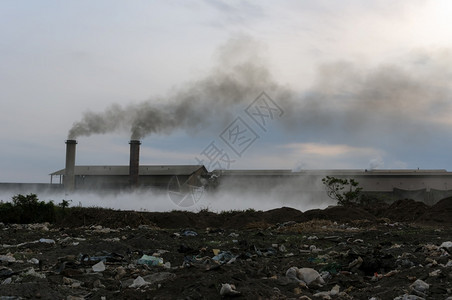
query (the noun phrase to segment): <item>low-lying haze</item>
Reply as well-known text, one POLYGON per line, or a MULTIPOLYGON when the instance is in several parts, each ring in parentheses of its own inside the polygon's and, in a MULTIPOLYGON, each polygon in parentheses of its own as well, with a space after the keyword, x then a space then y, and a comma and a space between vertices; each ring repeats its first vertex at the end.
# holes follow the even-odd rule
POLYGON ((344 168, 397 168, 452 169, 451 147, 452 81, 451 5, 449 1, 361 1, 353 0, 329 1, 189 2, 157 1, 115 2, 101 0, 91 3, 80 1, 58 4, 53 1, 21 2, 7 0, 0 3, 0 96, 1 100, 0 119, 0 182, 50 182, 48 174, 64 167, 65 138, 78 139, 76 165, 128 165, 128 141, 132 138, 142 139, 141 164, 194 164, 198 155, 214 140, 235 160, 231 168, 323 169, 344 168), (237 156, 220 138, 221 133, 238 116, 258 134, 256 142, 237 156), (245 110, 263 91, 285 112, 262 130, 246 116, 245 110))

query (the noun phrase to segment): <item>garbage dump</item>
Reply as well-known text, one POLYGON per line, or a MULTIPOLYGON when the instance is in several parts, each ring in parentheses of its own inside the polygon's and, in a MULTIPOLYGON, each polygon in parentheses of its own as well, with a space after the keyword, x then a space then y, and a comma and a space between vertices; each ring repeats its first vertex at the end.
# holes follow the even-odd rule
POLYGON ((283 299, 452 299, 452 227, 442 217, 441 222, 403 222, 387 218, 379 214, 353 207, 353 215, 344 208, 302 212, 289 208, 281 208, 266 212, 238 212, 200 214, 185 212, 157 213, 127 212, 127 218, 112 217, 122 213, 115 211, 101 211, 102 218, 93 210, 84 211, 82 217, 75 214, 67 217, 67 224, 2 224, 0 232, 0 299, 139 299, 143 298, 186 299, 202 298, 283 299), (167 218, 173 220, 169 227, 167 218))

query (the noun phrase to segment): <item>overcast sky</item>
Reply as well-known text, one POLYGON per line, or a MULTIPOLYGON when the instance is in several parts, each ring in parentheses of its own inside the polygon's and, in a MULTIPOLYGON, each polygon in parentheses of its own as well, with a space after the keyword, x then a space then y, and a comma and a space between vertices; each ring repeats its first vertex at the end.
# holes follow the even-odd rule
POLYGON ((452 170, 452 1, 370 1, 350 0, 328 1, 87 1, 30 1, 2 0, 0 6, 0 182, 50 182, 49 173, 65 167, 65 140, 70 137, 78 140, 76 165, 127 165, 129 158, 129 139, 138 138, 142 140, 141 164, 195 164, 203 160, 209 167, 268 169, 411 168, 452 170))

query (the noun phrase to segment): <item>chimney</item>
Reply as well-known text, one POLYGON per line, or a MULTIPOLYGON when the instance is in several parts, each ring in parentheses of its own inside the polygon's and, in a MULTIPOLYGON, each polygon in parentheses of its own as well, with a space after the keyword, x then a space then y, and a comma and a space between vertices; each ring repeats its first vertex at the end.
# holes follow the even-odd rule
POLYGON ((138 186, 139 176, 139 155, 141 142, 138 140, 132 140, 129 142, 130 146, 130 154, 129 175, 129 182, 131 187, 136 187, 138 186))
POLYGON ((75 187, 75 175, 74 173, 75 169, 75 165, 76 147, 77 141, 75 140, 67 140, 66 143, 66 159, 65 174, 63 180, 64 187, 66 191, 74 191, 75 187))

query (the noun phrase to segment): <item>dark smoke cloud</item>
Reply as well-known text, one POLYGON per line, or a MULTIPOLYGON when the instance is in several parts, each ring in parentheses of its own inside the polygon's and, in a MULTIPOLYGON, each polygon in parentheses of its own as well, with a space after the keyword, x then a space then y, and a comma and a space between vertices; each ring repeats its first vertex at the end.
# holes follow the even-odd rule
POLYGON ((218 64, 206 78, 188 84, 175 94, 165 99, 155 100, 124 106, 114 104, 103 112, 98 113, 92 112, 85 113, 81 121, 75 123, 69 132, 69 138, 74 139, 79 137, 124 130, 130 130, 132 139, 140 139, 152 133, 161 133, 170 134, 173 130, 181 128, 192 131, 207 127, 213 123, 224 123, 232 120, 234 110, 240 105, 242 109, 263 91, 267 91, 276 94, 283 94, 283 90, 276 84, 256 49, 261 47, 260 43, 246 36, 242 36, 230 40, 218 50, 218 64))
POLYGON ((132 139, 140 139, 150 134, 157 133, 169 134, 176 129, 184 129, 192 132, 209 127, 213 124, 225 124, 231 121, 238 109, 242 110, 263 91, 272 97, 284 111, 284 116, 280 119, 285 131, 289 135, 307 140, 321 140, 333 143, 363 144, 381 146, 390 138, 394 141, 424 141, 432 130, 447 130, 447 116, 452 113, 452 56, 449 51, 411 54, 396 62, 384 64, 374 67, 366 67, 355 62, 337 62, 320 66, 313 88, 295 97, 295 92, 281 86, 272 78, 270 69, 260 54, 261 44, 245 35, 230 40, 217 52, 218 62, 207 77, 187 84, 177 92, 164 99, 151 100, 125 106, 114 104, 101 113, 86 112, 80 121, 74 124, 69 133, 70 140, 79 137, 118 131, 129 131, 132 139))
POLYGON ((380 145, 388 141, 388 137, 410 141, 417 140, 421 142, 433 132, 440 130, 446 130, 449 125, 446 120, 452 112, 452 57, 448 51, 436 53, 411 54, 402 61, 395 63, 369 68, 350 62, 339 62, 321 66, 315 84, 300 100, 286 103, 287 114, 283 120, 289 128, 296 128, 314 135, 326 136, 332 140, 352 143, 373 142, 380 145))

